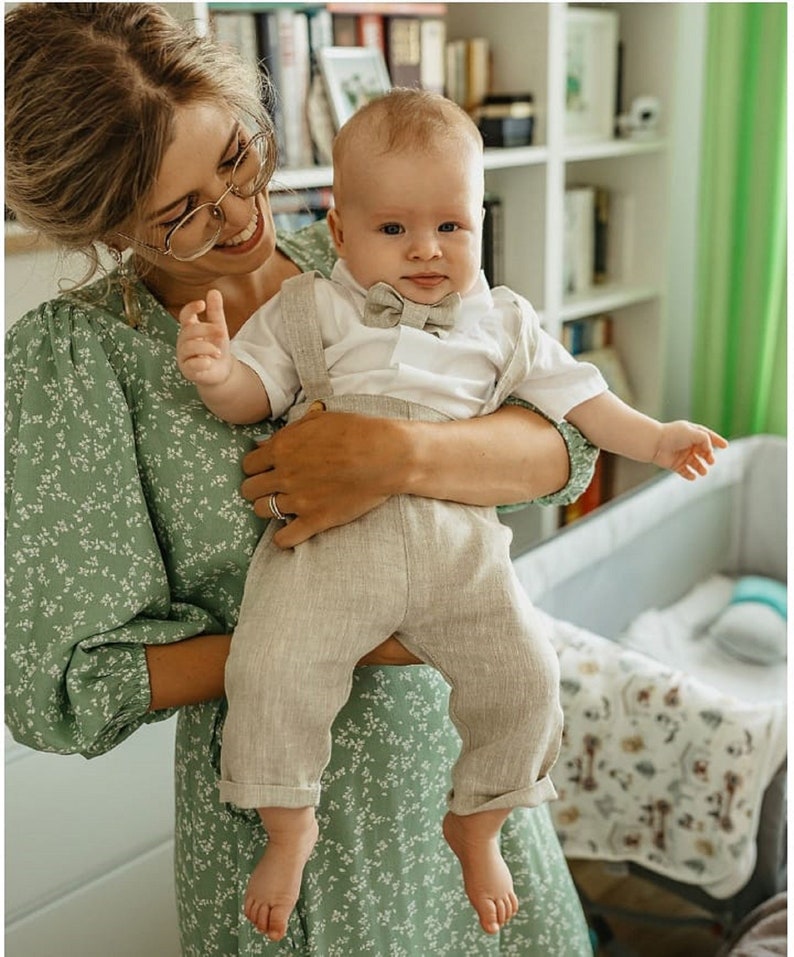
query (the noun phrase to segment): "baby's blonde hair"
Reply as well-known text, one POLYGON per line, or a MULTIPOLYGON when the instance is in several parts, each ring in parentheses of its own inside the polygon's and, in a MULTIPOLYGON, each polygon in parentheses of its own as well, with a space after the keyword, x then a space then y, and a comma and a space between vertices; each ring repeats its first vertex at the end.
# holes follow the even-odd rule
POLYGON ((472 149, 480 156, 483 148, 482 137, 475 123, 464 110, 452 101, 436 93, 416 89, 396 88, 361 107, 339 130, 333 142, 334 192, 337 203, 341 197, 342 170, 345 158, 365 152, 380 155, 419 151, 433 154, 462 147, 472 149))

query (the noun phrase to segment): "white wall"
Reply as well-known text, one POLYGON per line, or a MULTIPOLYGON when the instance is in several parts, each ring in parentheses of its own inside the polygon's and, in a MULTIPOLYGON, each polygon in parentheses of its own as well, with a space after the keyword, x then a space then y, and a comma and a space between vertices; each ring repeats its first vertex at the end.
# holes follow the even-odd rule
POLYGON ((34 752, 6 738, 5 759, 5 957, 179 957, 179 949, 173 879, 173 741, 174 719, 142 728, 112 752, 87 762, 83 757, 34 752))

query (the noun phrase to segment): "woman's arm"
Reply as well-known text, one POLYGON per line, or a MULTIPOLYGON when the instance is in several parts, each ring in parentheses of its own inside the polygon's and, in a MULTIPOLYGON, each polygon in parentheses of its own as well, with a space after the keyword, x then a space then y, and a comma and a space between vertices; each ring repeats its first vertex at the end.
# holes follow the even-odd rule
POLYGON ((276 535, 276 542, 283 547, 291 547, 328 528, 352 521, 395 494, 412 494, 476 505, 509 504, 531 500, 559 490, 568 482, 570 464, 566 445, 558 429, 538 414, 519 406, 506 406, 491 415, 462 421, 438 423, 371 418, 347 413, 315 412, 280 430, 245 458, 243 466, 247 476, 241 491, 262 518, 271 517, 267 497, 277 492, 279 509, 296 517, 276 535))
MULTIPOLYGON (((202 635, 171 644, 158 646, 148 645, 145 649, 151 691, 150 712, 196 704, 221 698, 224 694, 224 674, 231 641, 230 634, 202 635)), ((392 637, 388 639, 361 659, 358 665, 406 665, 423 663, 392 637)))

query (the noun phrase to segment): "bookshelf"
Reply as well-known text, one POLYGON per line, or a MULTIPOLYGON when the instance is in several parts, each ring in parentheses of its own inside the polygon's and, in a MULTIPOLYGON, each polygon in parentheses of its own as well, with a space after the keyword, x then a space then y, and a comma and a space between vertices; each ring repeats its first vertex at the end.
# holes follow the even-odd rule
MULTIPOLYGON (((454 2, 423 5, 436 16, 442 9, 447 41, 487 37, 491 52, 491 92, 533 94, 534 128, 532 146, 486 149, 486 190, 501 199, 504 281, 531 300, 549 333, 561 337, 563 323, 608 312, 612 319, 612 343, 622 361, 639 409, 663 418, 687 416, 694 286, 691 254, 695 247, 699 122, 698 106, 702 79, 705 24, 704 4, 630 3, 591 4, 486 2, 454 2), (565 140, 566 36, 569 10, 581 8, 617 13, 618 35, 624 51, 621 88, 624 110, 635 97, 653 95, 662 103, 658 132, 650 139, 603 138, 585 143, 565 140), (610 265, 608 281, 571 295, 564 295, 563 268, 565 190, 580 183, 604 188, 620 200, 610 214, 610 265)), ((275 7, 316 8, 317 4, 217 3, 165 3, 174 15, 194 21, 199 32, 208 31, 214 10, 260 13, 275 7)), ((516 553, 557 527, 556 510, 529 508, 505 517, 514 530, 516 553)), ((308 190, 330 186, 331 168, 323 165, 279 169, 272 184, 275 190, 308 190)), ((625 491, 651 474, 650 468, 621 461, 614 470, 614 492, 625 491)), ((7 253, 26 243, 15 227, 6 225, 7 253)), ((398 12, 399 4, 372 5, 398 12)), ((337 12, 346 5, 329 5, 337 12)))

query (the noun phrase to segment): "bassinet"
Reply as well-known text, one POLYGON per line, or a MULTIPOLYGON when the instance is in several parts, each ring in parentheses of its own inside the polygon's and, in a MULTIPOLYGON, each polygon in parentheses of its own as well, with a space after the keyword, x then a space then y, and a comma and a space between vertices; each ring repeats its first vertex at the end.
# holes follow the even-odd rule
POLYGON ((734 578, 751 574, 786 581, 786 442, 767 436, 737 440, 721 453, 708 476, 690 484, 674 474, 663 476, 618 499, 516 558, 514 567, 534 604, 545 612, 560 659, 566 730, 562 751, 553 775, 561 798, 550 807, 567 856, 620 861, 706 909, 727 928, 786 886, 785 661, 763 676, 779 693, 759 695, 760 664, 734 665, 727 693, 714 657, 713 683, 705 673, 703 635, 695 635, 691 643, 700 665, 696 670, 678 648, 675 661, 663 662, 625 646, 625 633, 643 612, 673 605, 716 573, 734 578))

